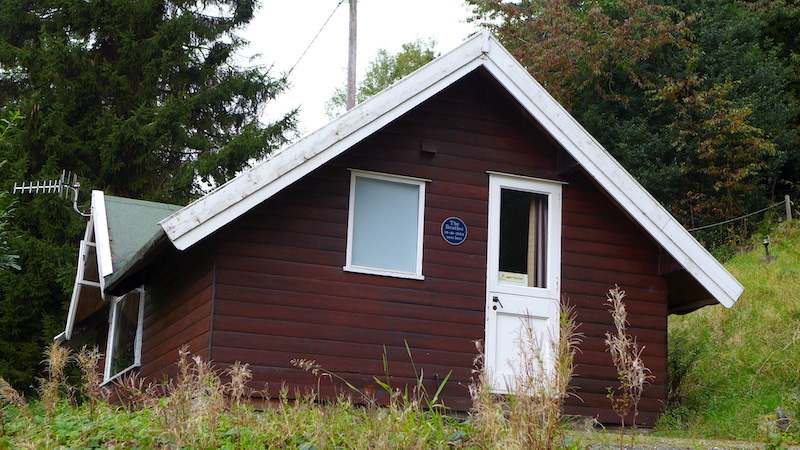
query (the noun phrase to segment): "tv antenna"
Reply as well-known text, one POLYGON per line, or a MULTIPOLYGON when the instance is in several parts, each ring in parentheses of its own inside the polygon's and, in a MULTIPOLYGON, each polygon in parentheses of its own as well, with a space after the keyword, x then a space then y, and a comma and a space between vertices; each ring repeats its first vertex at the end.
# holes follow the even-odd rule
POLYGON ((73 210, 83 217, 89 217, 90 213, 84 213, 79 210, 77 204, 80 185, 77 179, 77 175, 63 170, 60 178, 53 180, 29 182, 23 182, 20 184, 15 183, 13 189, 13 194, 22 193, 57 193, 59 197, 66 198, 72 192, 73 210))

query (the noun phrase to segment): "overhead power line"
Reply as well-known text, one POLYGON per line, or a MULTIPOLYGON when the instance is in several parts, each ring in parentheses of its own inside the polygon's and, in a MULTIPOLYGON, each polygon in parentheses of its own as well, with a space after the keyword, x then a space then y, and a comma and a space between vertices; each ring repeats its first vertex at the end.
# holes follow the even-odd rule
POLYGON ((337 4, 332 12, 311 41, 302 53, 298 59, 287 73, 287 78, 303 58, 307 52, 324 29, 333 16, 340 6, 345 0, 340 0, 337 4))

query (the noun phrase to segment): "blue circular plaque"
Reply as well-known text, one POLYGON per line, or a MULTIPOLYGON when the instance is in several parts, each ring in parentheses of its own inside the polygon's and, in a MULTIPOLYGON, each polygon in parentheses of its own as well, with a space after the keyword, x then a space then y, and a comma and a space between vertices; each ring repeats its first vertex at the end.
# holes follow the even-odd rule
POLYGON ((466 240, 467 234, 467 229, 466 225, 462 219, 455 217, 449 217, 442 222, 441 229, 441 234, 445 241, 452 245, 460 245, 466 240))

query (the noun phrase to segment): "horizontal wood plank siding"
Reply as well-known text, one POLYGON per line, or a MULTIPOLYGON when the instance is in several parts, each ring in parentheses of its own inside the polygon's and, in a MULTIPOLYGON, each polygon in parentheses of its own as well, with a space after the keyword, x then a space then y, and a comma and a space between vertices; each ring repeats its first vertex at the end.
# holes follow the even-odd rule
MULTIPOLYGON (((650 417, 659 410, 665 384, 666 301, 664 280, 658 277, 658 248, 579 171, 562 177, 557 172, 558 148, 478 71, 449 88, 223 228, 218 234, 211 357, 222 366, 238 360, 250 363, 254 373, 253 386, 276 396, 283 382, 290 389, 316 387, 319 378, 292 365, 291 359, 311 359, 365 390, 375 389, 374 376, 384 379, 383 356, 387 359, 393 386, 415 380, 414 364, 432 386, 453 371, 442 397, 450 408, 467 409, 476 341, 484 339, 489 171, 564 181, 563 290, 578 308, 586 351, 578 356, 577 394, 585 400, 570 402, 571 411, 599 417, 611 408, 598 384, 612 385, 615 373, 602 342, 611 322, 604 302, 607 289, 617 283, 628 291, 631 329, 647 347, 644 357, 658 379, 646 393, 641 410, 650 417), (424 281, 344 272, 351 168, 429 179, 426 185, 423 267, 424 281), (468 225, 468 240, 460 246, 449 245, 439 234, 443 219, 457 215, 468 225), (422 141, 435 147, 434 156, 420 153, 422 141)), ((332 394, 336 389, 322 385, 323 392, 332 394)))
POLYGON ((659 247, 611 201, 596 188, 581 171, 575 171, 567 178, 568 184, 564 189, 562 259, 563 292, 575 308, 583 339, 580 352, 576 355, 575 398, 568 400, 567 413, 585 415, 589 410, 602 421, 611 422, 618 420, 609 409, 608 386, 617 386, 617 374, 605 345, 605 333, 615 333, 606 295, 609 289, 617 285, 626 292, 625 301, 629 324, 628 332, 643 347, 642 358, 654 377, 652 383, 646 386, 639 409, 641 422, 652 424, 662 409, 667 390, 667 322, 666 280, 659 276, 659 247))
POLYGON ((155 381, 161 381, 164 375, 171 376, 176 373, 179 350, 183 345, 188 345, 190 352, 207 360, 210 358, 211 310, 213 288, 212 245, 208 242, 179 255, 170 252, 162 257, 155 268, 161 274, 153 283, 145 284, 145 314, 143 326, 142 360, 141 375, 155 381))

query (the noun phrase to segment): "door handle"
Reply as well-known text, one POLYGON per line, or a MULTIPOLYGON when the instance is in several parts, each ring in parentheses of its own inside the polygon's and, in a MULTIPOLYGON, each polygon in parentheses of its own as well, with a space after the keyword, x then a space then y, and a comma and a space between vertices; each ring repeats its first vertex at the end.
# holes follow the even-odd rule
MULTIPOLYGON (((497 296, 493 296, 492 298, 492 302, 495 303, 499 304, 502 309, 504 307, 502 303, 497 296)), ((497 309, 497 305, 493 305, 493 310, 495 310, 497 309)))

